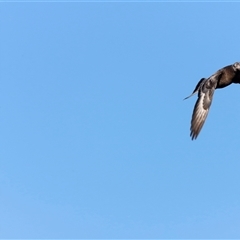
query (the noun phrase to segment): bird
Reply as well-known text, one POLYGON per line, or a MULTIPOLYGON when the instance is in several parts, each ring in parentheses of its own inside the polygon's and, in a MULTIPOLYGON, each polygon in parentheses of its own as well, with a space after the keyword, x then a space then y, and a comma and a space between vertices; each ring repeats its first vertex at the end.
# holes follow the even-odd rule
POLYGON ((198 98, 195 104, 192 115, 190 131, 190 136, 192 140, 196 140, 204 124, 209 112, 210 107, 212 102, 215 89, 224 88, 228 86, 233 83, 240 84, 240 62, 235 62, 235 63, 224 67, 220 69, 213 74, 208 78, 201 78, 197 84, 191 95, 183 99, 185 100, 189 98, 198 92, 198 98))

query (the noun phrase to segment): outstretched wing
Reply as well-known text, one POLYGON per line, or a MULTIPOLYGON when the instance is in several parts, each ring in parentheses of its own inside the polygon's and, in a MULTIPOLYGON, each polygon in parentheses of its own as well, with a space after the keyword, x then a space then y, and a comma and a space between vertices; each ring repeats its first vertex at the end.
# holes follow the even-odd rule
POLYGON ((214 92, 217 85, 217 83, 219 76, 219 72, 217 72, 217 73, 213 75, 204 82, 200 87, 198 93, 198 99, 196 103, 193 111, 190 131, 191 129, 190 137, 191 135, 192 140, 197 138, 203 126, 208 114, 212 101, 214 92))

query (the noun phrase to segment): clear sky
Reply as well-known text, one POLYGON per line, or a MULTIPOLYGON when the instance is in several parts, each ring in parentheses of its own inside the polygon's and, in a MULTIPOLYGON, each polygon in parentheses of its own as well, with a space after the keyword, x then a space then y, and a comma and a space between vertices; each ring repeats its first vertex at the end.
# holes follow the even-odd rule
POLYGON ((0 225, 0 238, 240 238, 240 85, 232 85, 225 89, 216 91, 210 113, 203 129, 196 141, 190 139, 190 121, 196 96, 183 101, 193 90, 200 78, 209 76, 220 68, 240 60, 240 3, 139 3, 89 3, 85 2, 17 3, 1 2, 0 7, 0 225))

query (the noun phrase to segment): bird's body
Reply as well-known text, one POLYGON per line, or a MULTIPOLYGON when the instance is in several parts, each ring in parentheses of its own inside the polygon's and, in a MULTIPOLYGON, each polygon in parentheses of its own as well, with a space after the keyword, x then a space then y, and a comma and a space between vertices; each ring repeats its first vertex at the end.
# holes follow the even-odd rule
POLYGON ((189 97, 185 98, 186 99, 198 92, 198 99, 194 107, 192 116, 191 125, 190 131, 191 129, 190 137, 191 135, 192 140, 197 138, 207 117, 212 101, 215 89, 219 88, 223 88, 233 83, 240 83, 240 61, 235 63, 227 66, 219 70, 208 78, 202 78, 198 83, 193 92, 189 97))

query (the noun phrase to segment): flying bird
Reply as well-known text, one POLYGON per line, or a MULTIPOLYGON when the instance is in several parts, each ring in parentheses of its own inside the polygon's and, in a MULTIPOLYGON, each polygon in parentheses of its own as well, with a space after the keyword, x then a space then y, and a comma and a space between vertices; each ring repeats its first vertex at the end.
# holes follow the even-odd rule
POLYGON ((193 140, 197 138, 203 126, 208 114, 212 101, 215 89, 219 88, 223 88, 233 83, 240 83, 240 62, 235 62, 234 64, 226 66, 220 69, 215 73, 208 78, 203 78, 199 81, 191 95, 185 98, 186 99, 192 96, 198 92, 198 98, 193 111, 192 115, 190 131, 190 135, 193 140))

